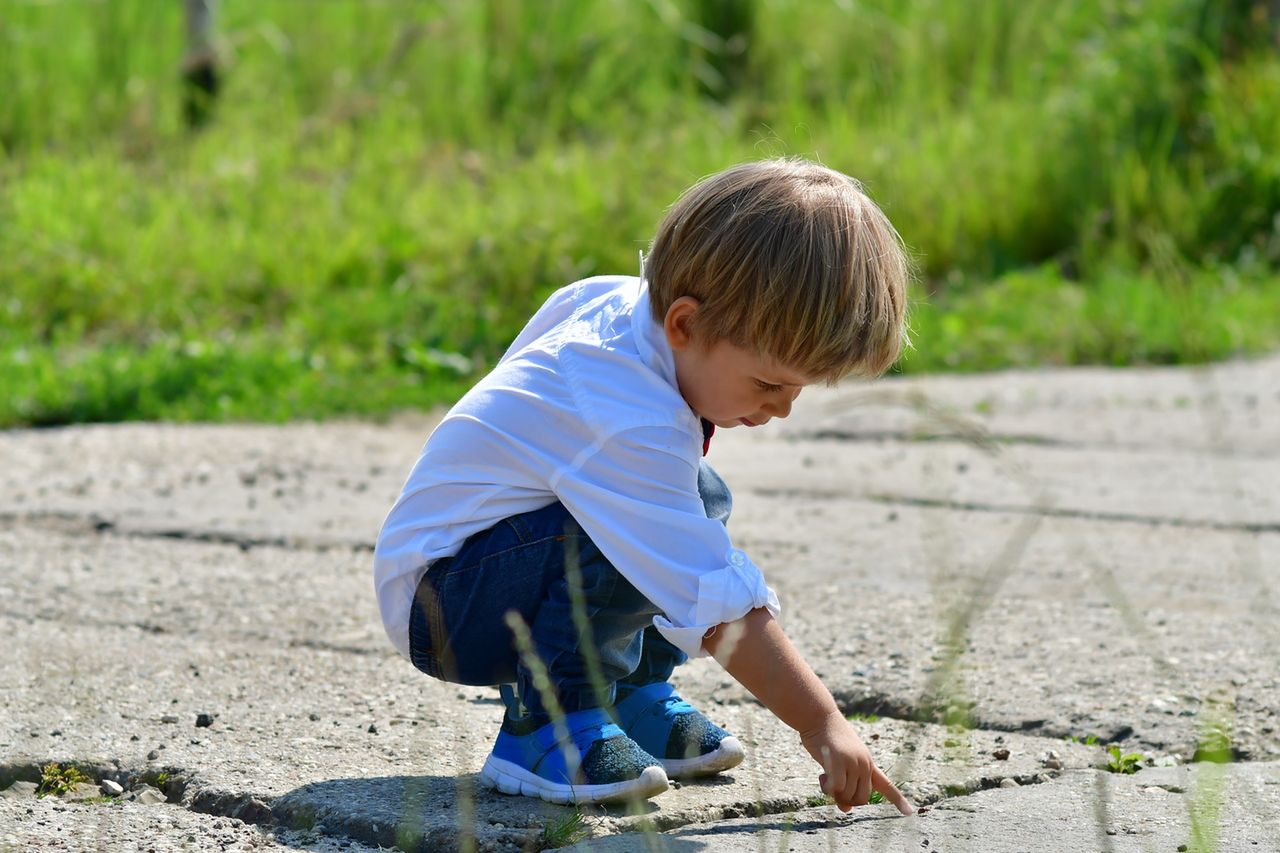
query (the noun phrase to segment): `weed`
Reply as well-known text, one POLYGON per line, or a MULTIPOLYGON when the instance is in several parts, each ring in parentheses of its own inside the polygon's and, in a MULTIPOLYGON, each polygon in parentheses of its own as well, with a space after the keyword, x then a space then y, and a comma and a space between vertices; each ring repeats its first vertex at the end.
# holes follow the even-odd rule
POLYGON ((553 849, 573 845, 587 836, 587 830, 583 815, 577 808, 559 818, 544 823, 541 833, 538 838, 538 850, 553 849))
POLYGON ((834 805, 834 799, 828 795, 822 794, 816 794, 808 797, 806 801, 806 806, 813 808, 825 806, 834 805))
POLYGON ((1073 743, 1080 743, 1091 746, 1100 744, 1099 738, 1095 735, 1090 734, 1082 738, 1072 735, 1065 736, 1065 741, 1073 743))
POLYGON ((880 717, 877 715, 869 713, 855 713, 847 715, 847 719, 852 722, 874 723, 879 721, 880 717))
POLYGON ((1108 772, 1123 774, 1133 774, 1138 772, 1145 757, 1141 752, 1123 753, 1119 747, 1113 745, 1108 750, 1109 759, 1105 768, 1108 772))
POLYGON ((72 790, 78 784, 91 782, 90 778, 76 767, 54 763, 47 763, 42 768, 41 779, 37 789, 37 796, 42 798, 50 795, 59 796, 72 790))
POLYGON ((869 804, 880 804, 884 802, 884 796, 878 791, 874 791, 870 793, 869 804))

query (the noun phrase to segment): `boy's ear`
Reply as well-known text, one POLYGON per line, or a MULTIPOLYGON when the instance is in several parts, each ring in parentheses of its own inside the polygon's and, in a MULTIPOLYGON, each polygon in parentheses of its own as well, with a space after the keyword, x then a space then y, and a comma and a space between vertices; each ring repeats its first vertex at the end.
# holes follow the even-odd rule
POLYGON ((692 346, 694 341, 693 322, 695 316, 700 307, 700 303, 696 298, 689 296, 682 296, 674 301, 668 309, 664 321, 664 330, 668 343, 673 350, 682 350, 692 346))

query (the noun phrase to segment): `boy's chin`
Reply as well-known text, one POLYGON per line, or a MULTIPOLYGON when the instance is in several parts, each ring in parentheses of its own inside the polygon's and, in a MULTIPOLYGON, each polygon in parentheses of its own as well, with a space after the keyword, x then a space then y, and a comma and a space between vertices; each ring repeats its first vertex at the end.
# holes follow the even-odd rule
POLYGON ((708 419, 719 428, 730 429, 738 427, 752 427, 762 425, 747 418, 737 418, 729 420, 708 419))

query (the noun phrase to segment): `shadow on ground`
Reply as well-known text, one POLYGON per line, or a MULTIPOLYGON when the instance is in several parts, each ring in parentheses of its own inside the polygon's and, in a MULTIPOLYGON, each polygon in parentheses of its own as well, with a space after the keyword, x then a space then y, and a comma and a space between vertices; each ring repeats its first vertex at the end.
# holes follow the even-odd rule
MULTIPOLYGON (((457 776, 393 776, 333 779, 303 785, 276 799, 271 806, 273 820, 280 826, 319 836, 340 836, 368 844, 414 851, 466 848, 468 838, 482 845, 495 843, 539 850, 576 840, 582 836, 571 831, 575 823, 575 809, 521 796, 507 796, 482 787, 476 773, 457 776)), ((611 823, 620 818, 641 818, 659 810, 657 804, 647 802, 591 809, 584 818, 585 823, 611 823)), ((723 779, 720 784, 732 784, 732 779, 723 779)))

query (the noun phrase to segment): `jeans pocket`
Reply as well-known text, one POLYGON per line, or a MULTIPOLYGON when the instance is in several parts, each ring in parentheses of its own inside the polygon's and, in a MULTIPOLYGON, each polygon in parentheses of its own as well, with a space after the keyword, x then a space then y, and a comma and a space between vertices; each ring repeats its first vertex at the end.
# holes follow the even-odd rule
POLYGON ((434 678, 443 679, 444 675, 439 657, 439 653, 444 635, 444 629, 438 591, 432 581, 432 572, 426 572, 420 581, 412 602, 409 621, 409 642, 410 660, 417 669, 434 678))

